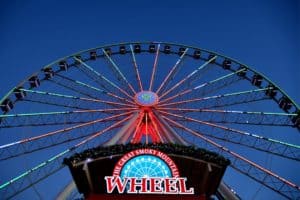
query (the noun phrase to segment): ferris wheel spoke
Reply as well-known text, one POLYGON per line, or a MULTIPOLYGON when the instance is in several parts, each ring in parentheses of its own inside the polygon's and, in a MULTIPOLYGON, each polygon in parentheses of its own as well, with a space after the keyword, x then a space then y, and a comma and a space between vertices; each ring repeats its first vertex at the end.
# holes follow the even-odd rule
POLYGON ((160 114, 171 116, 176 119, 180 119, 184 120, 189 123, 194 123, 190 125, 196 129, 202 133, 200 134, 207 136, 228 142, 237 144, 252 148, 261 151, 265 152, 279 156, 289 159, 300 161, 300 146, 298 145, 292 144, 285 142, 266 137, 240 130, 231 128, 224 126, 200 120, 193 118, 167 112, 162 112, 161 110, 160 114))
POLYGON ((135 102, 131 101, 130 101, 125 98, 119 96, 113 93, 109 92, 107 92, 98 88, 94 87, 90 85, 73 79, 60 75, 56 75, 55 78, 49 80, 56 84, 75 92, 86 96, 91 98, 100 99, 104 97, 105 96, 111 98, 117 99, 120 101, 132 104, 135 102))
POLYGON ((204 136, 200 133, 184 126, 181 124, 164 116, 164 118, 178 128, 183 130, 192 134, 203 141, 207 143, 210 149, 208 149, 221 154, 231 160, 231 166, 238 171, 268 188, 272 190, 289 199, 295 199, 299 198, 300 192, 300 187, 297 185, 268 170, 252 161, 251 161, 240 155, 215 142, 204 136))
POLYGON ((156 70, 158 62, 158 60, 160 49, 160 44, 157 45, 156 55, 155 53, 155 58, 152 70, 150 82, 149 89, 149 91, 152 91, 154 79, 155 79, 156 70))
POLYGON ((135 71, 136 77, 140 90, 141 91, 143 91, 143 86, 141 80, 139 71, 137 63, 135 56, 135 55, 132 45, 130 45, 131 53, 133 61, 133 63, 135 71))
POLYGON ((69 77, 64 76, 60 74, 58 74, 51 79, 48 80, 62 87, 82 95, 92 98, 97 98, 105 96, 107 92, 103 90, 85 83, 73 79, 69 77))
POLYGON ((106 91, 112 91, 112 87, 114 89, 116 89, 122 93, 124 95, 131 99, 133 99, 134 98, 130 95, 124 90, 107 78, 100 73, 84 62, 82 60, 75 57, 74 58, 75 60, 81 64, 77 66, 79 69, 90 78, 93 80, 106 91), (111 87, 108 87, 109 86, 111 87))
POLYGON ((85 110, 80 110, 68 111, 54 112, 32 113, 10 114, 0 115, 0 122, 1 120, 0 128, 24 127, 25 126, 43 126, 47 125, 76 124, 92 121, 98 118, 102 117, 103 114, 113 114, 122 112, 130 110, 134 110, 134 108, 113 108, 109 109, 85 110))
MULTIPOLYGON (((181 88, 185 88, 185 86, 190 85, 192 81, 196 79, 197 78, 199 78, 199 72, 203 72, 203 70, 218 57, 216 56, 214 56, 191 73, 178 82, 172 87, 161 95, 160 98, 162 98, 167 95, 172 91, 181 86, 181 88)), ((202 74, 204 73, 200 74, 200 75, 204 75, 202 74)))
POLYGON ((137 120, 139 116, 139 114, 138 112, 134 112, 133 114, 132 112, 132 116, 131 118, 127 120, 126 124, 124 124, 122 128, 116 133, 106 142, 105 141, 104 146, 111 146, 117 144, 123 144, 127 143, 127 140, 134 130, 134 129, 136 125, 137 120))
POLYGON ((188 50, 188 48, 186 48, 180 57, 172 68, 167 75, 159 87, 156 92, 156 94, 158 94, 162 91, 161 90, 165 89, 167 85, 168 85, 171 80, 173 80, 174 77, 179 70, 180 69, 180 65, 183 60, 183 59, 186 54, 188 50))
POLYGON ((126 84, 134 95, 136 92, 133 87, 126 78, 117 65, 103 48, 102 50, 104 54, 111 64, 112 67, 111 68, 114 73, 114 75, 116 75, 119 81, 120 80, 124 80, 120 82, 124 83, 123 84, 125 88, 126 86, 126 84))
POLYGON ((0 186, 0 194, 3 199, 11 199, 21 193, 30 188, 36 184, 44 180, 64 168, 64 166, 60 163, 64 162, 62 157, 53 157, 48 160, 33 168, 23 173, 9 181, 1 185, 0 186))
POLYGON ((25 190, 56 172, 60 169, 64 167, 62 164, 64 158, 72 153, 77 149, 86 145, 92 140, 101 135, 117 127, 121 124, 125 122, 130 116, 129 116, 121 120, 106 128, 96 133, 73 146, 43 162, 29 170, 14 178, 0 185, 0 194, 1 198, 8 199, 13 197, 25 190))
POLYGON ((267 88, 251 90, 237 92, 224 94, 205 97, 200 98, 196 98, 179 101, 169 103, 161 104, 160 103, 158 107, 174 106, 175 107, 179 106, 182 108, 186 106, 191 106, 201 108, 211 108, 224 107, 234 105, 241 104, 270 99, 270 97, 265 94, 268 90, 272 90, 274 88, 270 87, 267 87, 267 88))
POLYGON ((140 140, 136 139, 140 137, 137 135, 139 131, 140 133, 141 126, 143 119, 143 114, 144 113, 140 112, 138 117, 136 121, 135 131, 134 132, 131 139, 131 143, 136 143, 140 140))
POLYGON ((159 140, 162 144, 163 143, 165 142, 163 137, 162 137, 161 133, 158 128, 158 126, 156 122, 156 118, 154 116, 152 112, 149 112, 149 116, 150 120, 153 125, 154 129, 154 132, 157 134, 158 138, 158 142, 159 140))
POLYGON ((108 101, 99 99, 92 98, 80 97, 75 96, 49 92, 33 90, 23 89, 18 89, 21 91, 25 92, 25 97, 21 99, 24 101, 36 102, 37 103, 52 105, 70 108, 83 109, 87 109, 96 108, 103 105, 108 105, 112 107, 134 107, 133 105, 116 102, 112 101, 108 101))
MULTIPOLYGON (((82 99, 84 98, 71 98, 71 96, 67 95, 54 95, 44 92, 38 91, 29 91, 27 92, 26 93, 26 97, 25 97, 20 100, 27 102, 37 103, 40 104, 49 105, 57 107, 63 107, 69 109, 86 109, 95 108, 99 107, 100 103, 96 103, 95 101, 86 101, 82 99)), ((25 90, 21 90, 24 91, 25 93, 25 90)))
POLYGON ((117 143, 121 144, 125 144, 131 141, 134 136, 135 133, 138 127, 139 125, 140 127, 139 120, 140 114, 135 113, 137 114, 133 115, 133 118, 135 118, 134 122, 131 124, 130 125, 130 120, 127 124, 127 125, 124 125, 121 130, 117 133, 116 133, 114 137, 118 137, 120 138, 119 141, 116 141, 114 143, 111 138, 111 140, 106 142, 105 145, 110 145, 111 143, 109 142, 112 142, 115 144, 117 143), (125 132, 124 130, 126 126, 127 126, 127 130, 125 132))
MULTIPOLYGON (((234 59, 203 49, 177 44, 154 42, 136 42, 102 46, 79 52, 50 63, 17 85, 0 100, 0 131, 3 137, 0 143, 0 162, 8 173, 0 183, 0 199, 25 198, 17 195, 28 188, 32 191, 37 182, 39 187, 44 187, 49 181, 39 183, 62 168, 66 164, 72 164, 65 158, 72 156, 76 161, 77 153, 102 145, 136 143, 162 143, 166 142, 190 146, 196 145, 230 160, 233 173, 245 175, 248 182, 254 180, 260 185, 273 190, 268 192, 276 192, 288 199, 300 199, 300 186, 280 176, 281 172, 300 162, 300 146, 296 141, 298 135, 280 134, 280 130, 293 133, 300 128, 300 107, 281 88, 264 75, 234 59), (262 154, 272 156, 273 161, 284 163, 284 168, 277 167, 273 174, 269 161, 262 166, 256 163, 265 163, 257 156, 262 154), (16 169, 10 168, 9 163, 16 163, 21 170, 23 159, 36 163, 23 173, 16 177, 16 169), (275 135, 269 132, 274 127, 279 134, 275 135), (165 64, 172 62, 166 69, 159 64, 165 64), (96 66, 100 61, 106 69, 96 66), (230 144, 237 151, 235 152, 228 148, 230 144), (131 69, 124 70, 132 64, 131 69)), ((126 174, 133 177, 146 175, 161 177, 171 174, 163 164, 147 159, 145 163, 134 160, 134 166, 126 166, 126 174)), ((94 153, 87 156, 94 159, 94 153)), ((250 184, 245 182, 245 187, 250 184)))
POLYGON ((185 145, 189 145, 189 143, 175 131, 171 125, 162 117, 162 115, 155 110, 153 112, 154 115, 157 119, 157 124, 159 128, 161 131, 162 135, 165 139, 167 141, 172 143, 176 143, 185 145))
POLYGON ((102 123, 109 123, 107 122, 113 123, 119 120, 123 117, 131 114, 133 112, 125 112, 125 113, 113 115, 112 116, 99 119, 81 124, 49 132, 33 137, 27 138, 17 141, 6 144, 0 146, 0 161, 8 159, 25 154, 31 153, 40 150, 62 144, 68 142, 87 137, 95 132, 95 131, 100 129, 104 125, 106 125, 102 123))
POLYGON ((196 112, 198 117, 201 119, 206 119, 204 120, 209 122, 224 123, 235 123, 239 124, 260 125, 284 126, 292 126, 294 125, 290 119, 298 115, 297 114, 283 113, 260 112, 241 111, 227 110, 213 110, 209 109, 177 108, 160 108, 160 110, 164 110, 173 112, 178 113, 192 113, 196 112))
POLYGON ((73 92, 75 92, 81 95, 91 98, 95 98, 95 99, 103 96, 104 94, 105 96, 105 91, 81 82, 58 74, 59 75, 57 75, 51 79, 49 79, 49 81, 59 86, 69 90, 73 92))
POLYGON ((178 93, 177 94, 167 98, 160 101, 160 103, 165 103, 170 101, 174 99, 179 97, 183 97, 184 95, 191 94, 189 95, 195 98, 194 96, 200 97, 204 97, 203 96, 216 91, 220 89, 228 86, 244 78, 240 76, 237 75, 240 73, 246 70, 246 67, 235 72, 219 77, 215 79, 202 84, 191 89, 188 89, 178 93))

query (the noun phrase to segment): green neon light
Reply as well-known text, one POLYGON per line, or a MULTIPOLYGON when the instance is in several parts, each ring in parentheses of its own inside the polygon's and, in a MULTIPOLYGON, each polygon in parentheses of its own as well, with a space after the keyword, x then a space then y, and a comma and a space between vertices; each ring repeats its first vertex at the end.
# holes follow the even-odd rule
POLYGON ((16 88, 15 86, 14 88, 9 91, 0 101, 0 104, 10 96, 16 88))
POLYGON ((300 149, 300 146, 298 145, 288 143, 273 139, 267 139, 273 142, 279 143, 284 145, 293 147, 299 149, 300 149))
POLYGON ((79 81, 74 81, 79 84, 90 88, 98 91, 103 93, 107 93, 105 91, 95 87, 89 85, 79 81))
POLYGON ((247 70, 245 68, 240 70, 239 70, 235 72, 231 73, 221 77, 209 82, 210 83, 216 82, 225 78, 229 77, 238 73, 247 70))
POLYGON ((118 67, 108 54, 106 52, 103 48, 102 50, 103 52, 112 64, 113 66, 121 76, 124 81, 125 79, 126 83, 128 83, 127 79, 125 77, 121 71, 120 71, 118 67))
MULTIPOLYGON (((292 99, 289 96, 289 95, 276 84, 269 79, 261 73, 240 62, 239 61, 227 56, 225 56, 219 53, 202 48, 197 47, 183 44, 167 42, 163 42, 143 41, 136 41, 132 42, 126 42, 109 44, 87 49, 80 51, 74 53, 60 58, 42 67, 41 71, 42 71, 46 68, 51 67, 54 65, 58 64, 61 60, 67 60, 67 59, 75 57, 75 55, 79 55, 93 50, 103 49, 103 48, 119 46, 120 45, 129 45, 130 47, 134 62, 135 61, 136 63, 136 61, 133 50, 132 44, 162 44, 175 46, 179 47, 183 47, 200 50, 200 51, 215 55, 222 58, 231 60, 236 63, 255 73, 260 75, 266 80, 273 85, 282 93, 286 96, 288 97, 298 110, 300 110, 300 106, 292 99)), ((7 96, 8 98, 15 88, 14 88, 6 94, 0 101, 1 104, 4 101, 7 96)), ((40 72, 36 72, 32 74, 37 74, 40 72)), ((24 81, 19 84, 22 85, 24 81)))
POLYGON ((130 43, 130 47, 132 55, 134 62, 135 63, 136 63, 136 59, 134 53, 132 45, 130 43))
POLYGON ((207 64, 209 64, 218 57, 216 56, 215 56, 200 66, 195 70, 187 76, 189 78, 193 76, 193 75, 197 73, 205 67, 209 65, 207 64))
POLYGON ((13 183, 22 178, 26 176, 40 168, 53 161, 67 153, 71 151, 72 150, 68 149, 54 156, 46 161, 41 163, 30 170, 27 171, 18 176, 17 176, 9 181, 8 181, 5 183, 1 185, 0 184, 0 189, 2 189, 13 183))
POLYGON ((47 115, 63 114, 68 114, 73 113, 69 111, 67 112, 49 112, 33 113, 28 113, 14 114, 0 115, 0 118, 17 117, 32 116, 47 115))
POLYGON ((70 95, 65 95, 56 93, 46 92, 40 91, 34 90, 36 91, 32 90, 24 89, 19 89, 22 91, 33 93, 47 95, 57 96, 61 97, 72 98, 76 99, 78 98, 70 95))
POLYGON ((242 94, 255 92, 264 91, 269 89, 271 88, 265 88, 261 89, 258 89, 245 91, 232 93, 221 95, 219 96, 230 96, 242 94))
POLYGON ((47 162, 51 162, 56 159, 69 152, 70 152, 70 149, 68 149, 64 151, 49 159, 48 160, 47 162))
POLYGON ((98 76, 110 84, 114 87, 119 89, 119 87, 105 77, 101 74, 88 65, 84 62, 83 62, 75 57, 73 58, 78 61, 83 65, 93 72, 98 76))

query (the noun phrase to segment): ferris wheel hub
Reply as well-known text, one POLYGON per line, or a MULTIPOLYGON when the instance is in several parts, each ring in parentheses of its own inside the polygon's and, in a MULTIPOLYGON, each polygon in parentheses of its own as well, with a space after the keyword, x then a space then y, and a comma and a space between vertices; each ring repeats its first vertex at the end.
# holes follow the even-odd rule
POLYGON ((135 102, 139 105, 145 107, 149 107, 157 105, 158 101, 158 95, 155 93, 151 91, 140 91, 142 92, 138 92, 135 96, 135 102))

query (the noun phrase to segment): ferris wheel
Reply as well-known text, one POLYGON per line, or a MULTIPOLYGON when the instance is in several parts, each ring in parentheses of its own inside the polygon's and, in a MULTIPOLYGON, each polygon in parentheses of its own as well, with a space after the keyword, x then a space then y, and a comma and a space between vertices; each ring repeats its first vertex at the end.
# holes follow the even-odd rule
MULTIPOLYGON (((27 195, 39 198, 53 199, 72 178, 63 164, 63 159, 75 153, 100 145, 106 146, 115 144, 136 143, 176 143, 196 146, 218 153, 231 160, 231 164, 224 177, 224 181, 239 194, 255 196, 263 191, 277 198, 300 199, 300 178, 294 175, 300 164, 300 144, 299 140, 300 118, 300 108, 281 88, 259 72, 233 59, 208 50, 185 45, 159 42, 134 42, 108 45, 85 50, 60 59, 49 64, 20 83, 0 100, 1 111, 0 120, 0 163, 1 167, 0 196, 4 199, 20 199, 27 195)), ((148 163, 158 162, 149 157, 148 163)))

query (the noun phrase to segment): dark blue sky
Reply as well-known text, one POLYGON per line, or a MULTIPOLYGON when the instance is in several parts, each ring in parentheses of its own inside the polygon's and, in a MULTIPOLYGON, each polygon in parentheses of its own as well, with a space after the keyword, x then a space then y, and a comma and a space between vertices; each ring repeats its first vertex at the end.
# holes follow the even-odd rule
POLYGON ((215 51, 236 59, 263 73, 282 88, 299 104, 300 100, 299 84, 300 86, 300 69, 299 65, 300 51, 300 1, 292 0, 261 0, 245 1, 241 0, 217 1, 180 1, 174 0, 130 1, 41 1, 1 0, 0 5, 0 96, 5 95, 9 90, 31 74, 52 61, 77 51, 106 44, 129 41, 161 41, 182 43, 215 51))
POLYGON ((17 83, 38 69, 57 58, 70 54, 76 51, 104 44, 125 41, 168 41, 189 44, 216 51, 236 59, 251 66, 265 74, 279 85, 299 103, 300 95, 295 86, 300 82, 296 79, 300 75, 298 60, 300 53, 300 27, 300 5, 299 1, 288 0, 240 1, 235 0, 227 1, 120 1, 42 1, 2 1, 0 11, 0 66, 6 76, 2 76, 0 82, 0 97, 17 83))

